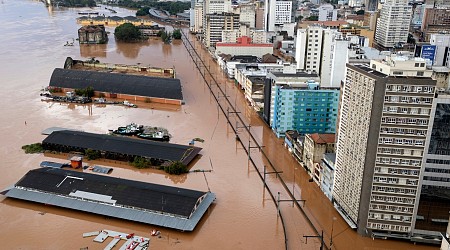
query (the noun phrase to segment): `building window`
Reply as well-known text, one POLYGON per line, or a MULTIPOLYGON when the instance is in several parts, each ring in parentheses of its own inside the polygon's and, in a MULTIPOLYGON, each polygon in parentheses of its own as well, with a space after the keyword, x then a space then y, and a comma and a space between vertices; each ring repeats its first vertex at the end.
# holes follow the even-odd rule
POLYGON ((417 76, 424 76, 424 72, 422 71, 418 71, 417 74, 417 76))

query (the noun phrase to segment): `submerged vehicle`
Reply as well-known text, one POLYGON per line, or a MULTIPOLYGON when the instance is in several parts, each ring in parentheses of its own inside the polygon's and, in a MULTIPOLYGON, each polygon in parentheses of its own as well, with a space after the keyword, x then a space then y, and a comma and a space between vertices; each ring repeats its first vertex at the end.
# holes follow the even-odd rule
POLYGON ((136 123, 132 123, 124 127, 118 127, 118 129, 112 131, 112 133, 122 135, 136 135, 141 133, 145 131, 144 130, 143 125, 137 125, 136 123))
POLYGON ((170 135, 166 134, 162 131, 156 131, 154 132, 145 132, 137 134, 138 137, 144 139, 159 141, 169 141, 170 139, 170 135))

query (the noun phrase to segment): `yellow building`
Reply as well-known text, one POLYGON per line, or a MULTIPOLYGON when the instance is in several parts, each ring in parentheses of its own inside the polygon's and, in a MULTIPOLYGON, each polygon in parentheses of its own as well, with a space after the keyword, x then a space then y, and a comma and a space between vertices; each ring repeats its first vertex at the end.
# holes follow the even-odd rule
POLYGON ((90 17, 84 16, 82 17, 77 18, 77 23, 81 24, 82 25, 98 25, 113 26, 117 26, 121 25, 125 23, 131 23, 136 26, 145 25, 147 25, 151 26, 155 23, 149 20, 142 19, 132 16, 123 17, 113 16, 104 17, 102 16, 90 17))

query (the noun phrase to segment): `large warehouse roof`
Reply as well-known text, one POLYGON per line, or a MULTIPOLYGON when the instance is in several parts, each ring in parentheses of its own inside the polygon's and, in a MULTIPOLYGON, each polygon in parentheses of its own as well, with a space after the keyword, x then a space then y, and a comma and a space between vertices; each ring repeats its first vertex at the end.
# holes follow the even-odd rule
POLYGON ((46 144, 60 145, 63 146, 104 151, 114 153, 166 160, 175 161, 181 161, 183 164, 188 165, 202 149, 200 147, 188 146, 164 142, 160 142, 117 136, 102 134, 96 134, 78 131, 64 130, 66 131, 55 131, 43 140, 44 148, 46 144))
POLYGON ((10 189, 3 193, 8 197, 21 199, 99 214, 135 221, 183 230, 192 231, 215 197, 214 193, 191 190, 123 179, 74 171, 50 168, 41 168, 30 171, 10 189))
POLYGON ((50 80, 49 86, 53 87, 57 87, 77 89, 81 89, 89 87, 93 87, 95 91, 104 92, 126 94, 131 95, 179 100, 183 99, 180 80, 172 78, 161 78, 126 74, 79 70, 55 68, 50 80))

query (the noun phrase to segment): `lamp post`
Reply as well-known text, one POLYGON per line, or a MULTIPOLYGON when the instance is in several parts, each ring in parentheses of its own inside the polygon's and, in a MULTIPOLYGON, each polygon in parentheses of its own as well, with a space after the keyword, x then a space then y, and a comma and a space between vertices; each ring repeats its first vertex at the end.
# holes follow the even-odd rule
POLYGON ((332 220, 331 230, 330 243, 330 250, 332 249, 333 239, 333 234, 334 224, 334 220, 335 222, 337 218, 335 217, 333 217, 332 220))

